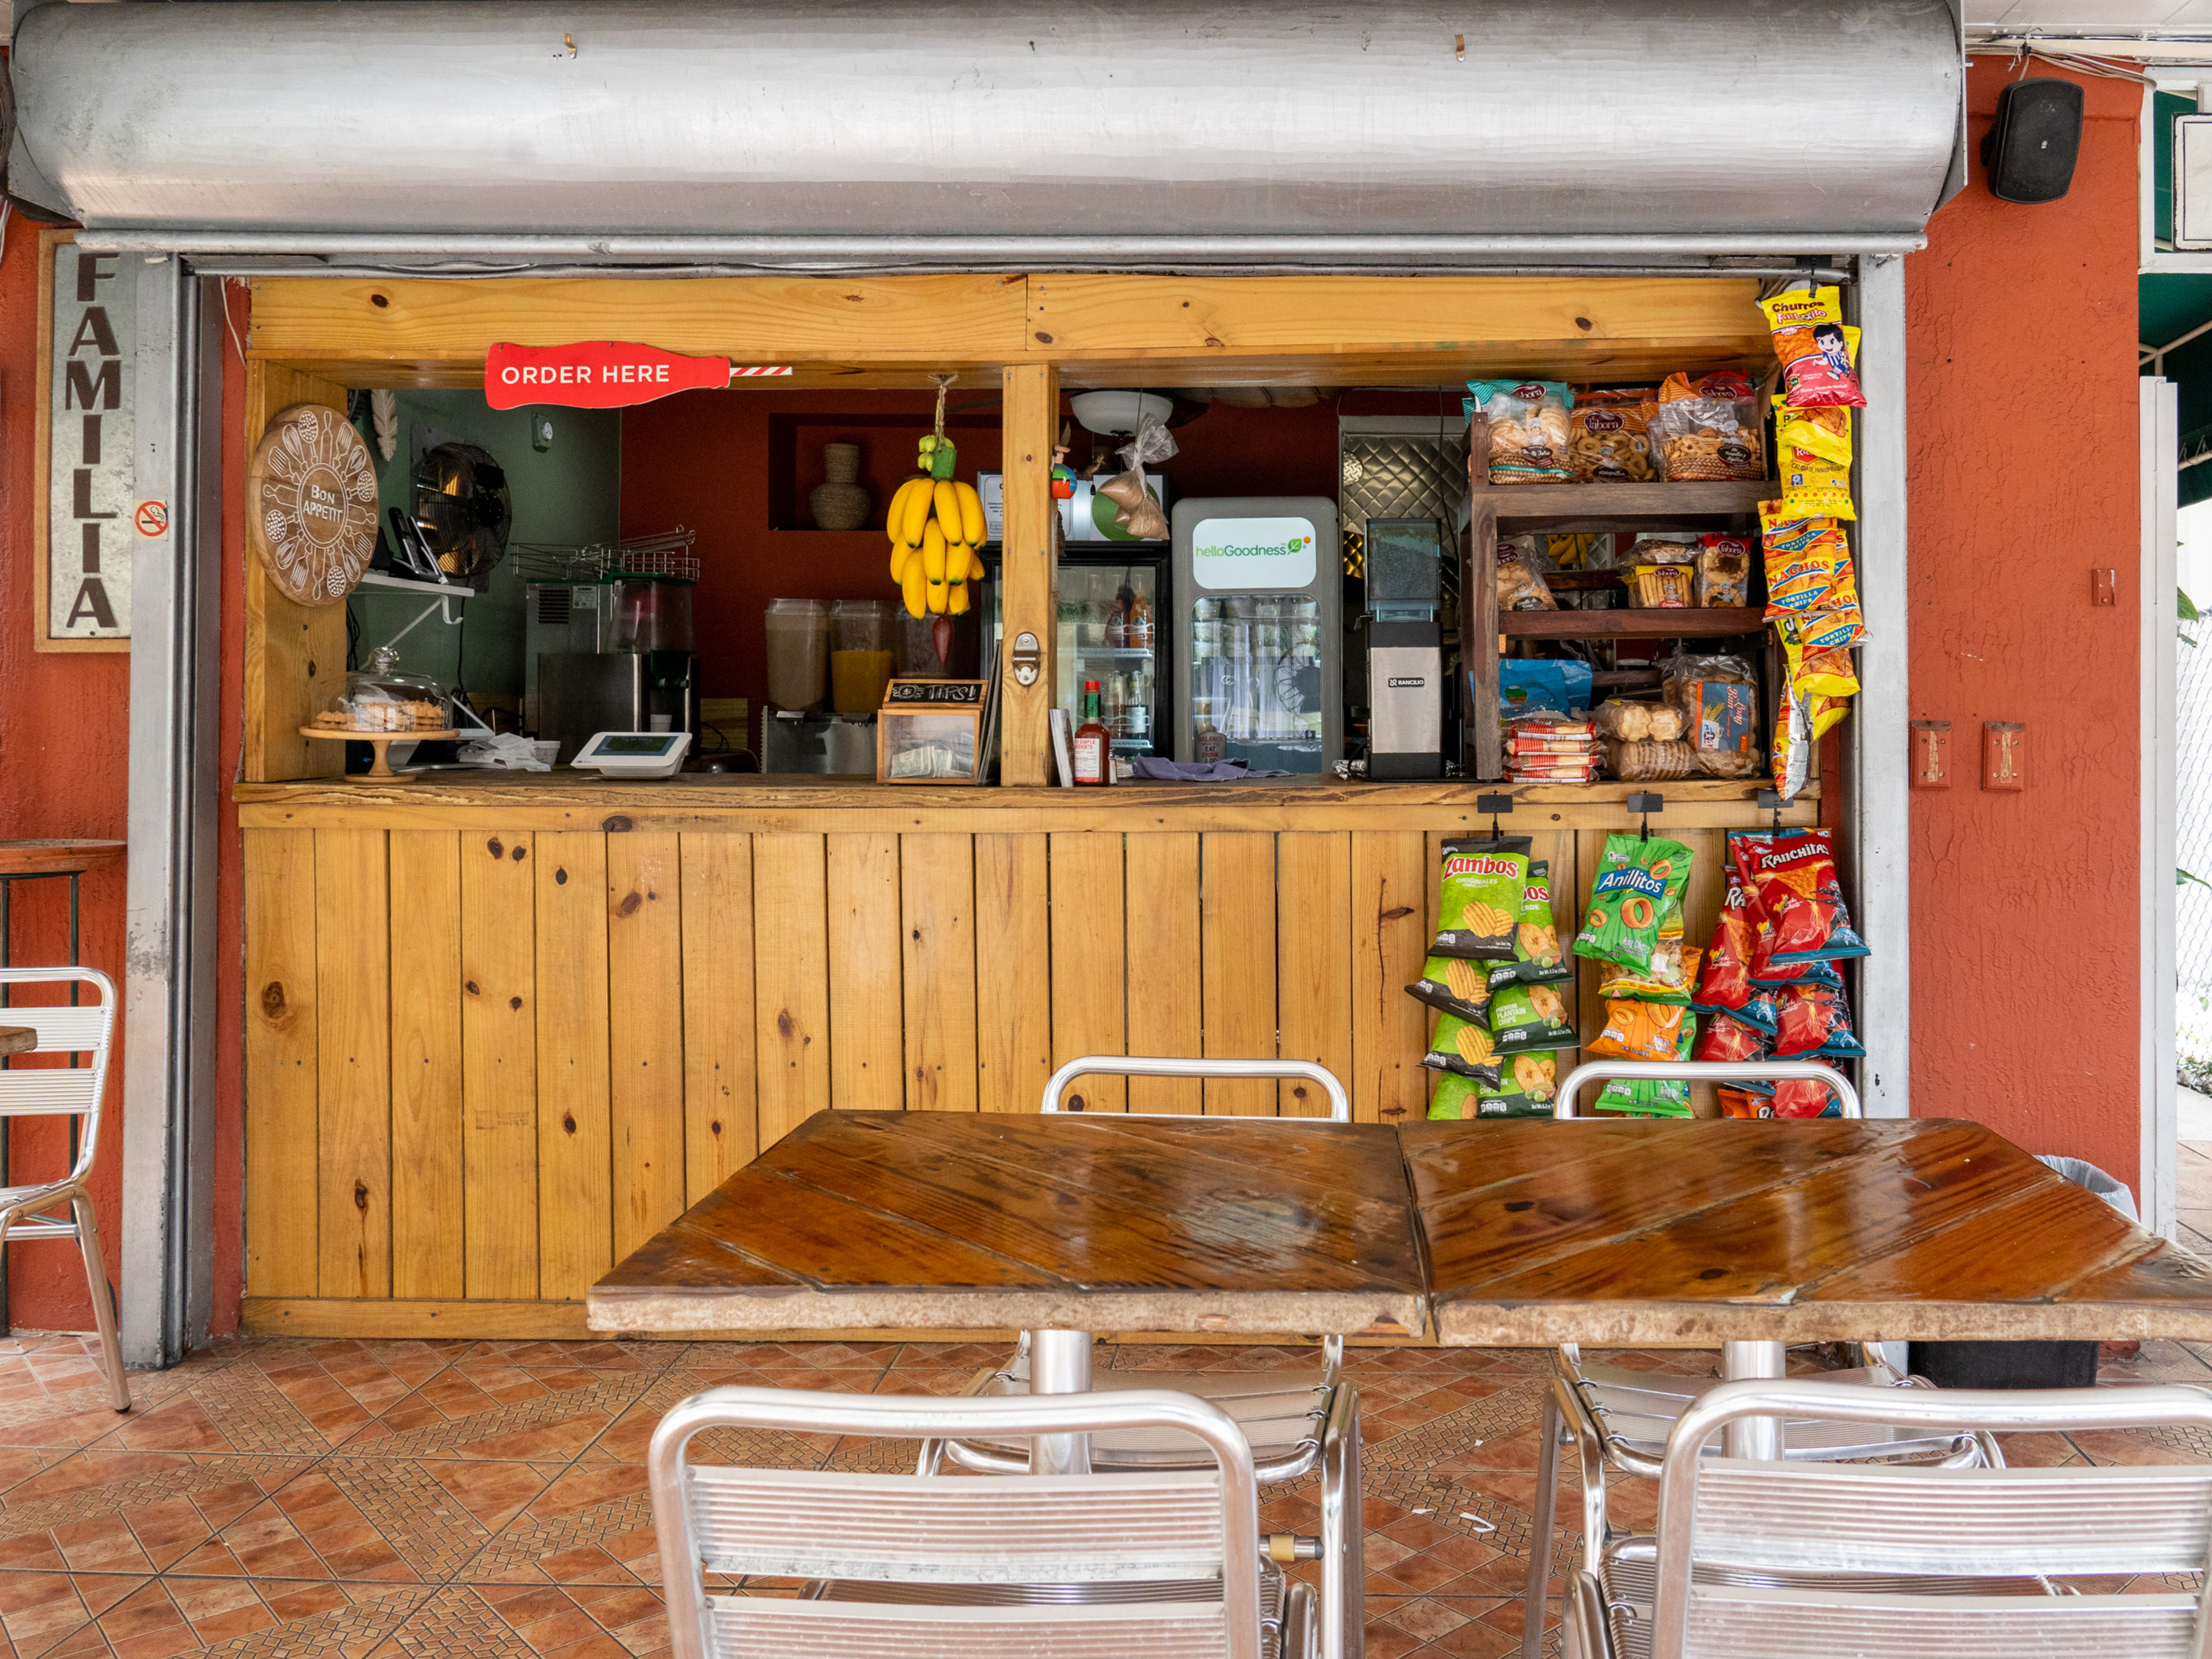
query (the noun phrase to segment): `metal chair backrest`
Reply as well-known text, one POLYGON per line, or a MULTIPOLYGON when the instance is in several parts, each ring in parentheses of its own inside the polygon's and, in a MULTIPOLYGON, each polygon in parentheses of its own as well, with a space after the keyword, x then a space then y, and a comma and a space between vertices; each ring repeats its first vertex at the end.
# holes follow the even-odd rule
POLYGON ((1233 1420, 1206 1401, 1160 1390, 1001 1398, 870 1396, 732 1386, 711 1389, 678 1403, 659 1424, 647 1457, 673 1659, 728 1659, 772 1652, 781 1659, 854 1659, 876 1654, 957 1659, 1260 1659, 1256 1490, 1250 1453, 1233 1420), (1171 1429, 1189 1434, 1212 1453, 1216 1468, 1171 1473, 975 1479, 692 1464, 686 1450, 702 1431, 726 1427, 917 1440, 1171 1429), (915 1600, 794 1600, 708 1595, 702 1572, 915 1585, 915 1600), (1042 1605, 951 1601, 927 1587, 1109 1583, 1113 1596, 1042 1605), (1141 1587, 1218 1579, 1219 1600, 1145 1599, 1141 1587))
POLYGON ((71 1179, 82 1179, 93 1167, 113 1030, 117 997, 111 980, 97 969, 77 967, 0 968, 0 988, 33 985, 90 985, 99 993, 99 1003, 87 1006, 11 1005, 0 1009, 0 1025, 28 1028, 37 1032, 37 1046, 31 1054, 15 1057, 0 1073, 0 1118, 70 1114, 83 1118, 71 1179), (73 1059, 82 1062, 72 1066, 60 1063, 73 1059))
POLYGON ((1837 1094, 1844 1119, 1862 1118, 1861 1100, 1853 1085, 1838 1069, 1815 1061, 1780 1060, 1741 1062, 1649 1062, 1599 1060, 1577 1066, 1559 1085, 1553 1114, 1556 1119, 1577 1119, 1577 1096, 1583 1083, 1614 1079, 1641 1079, 1726 1082, 1819 1080, 1837 1094))
MULTIPOLYGON (((1091 1055, 1073 1059, 1054 1073, 1045 1087, 1040 1112, 1052 1115, 1063 1110, 1059 1103, 1067 1085, 1079 1076, 1095 1075, 1242 1079, 1304 1079, 1319 1085, 1329 1103, 1328 1121, 1352 1122, 1351 1103, 1341 1083, 1324 1067, 1312 1062, 1272 1059, 1186 1059, 1146 1056, 1091 1055)), ((1114 1115, 1167 1117, 1188 1114, 1132 1113, 1114 1115)), ((1266 1121, 1262 1117, 1239 1121, 1266 1121)))
POLYGON ((2021 1578, 2204 1572, 2212 1556, 2212 1466, 1974 1468, 1753 1461, 1700 1455, 1707 1442, 1739 1418, 1784 1416, 1960 1431, 2038 1431, 2190 1425, 2212 1429, 2212 1390, 2182 1385, 2051 1391, 1920 1390, 1762 1381, 1723 1384, 1683 1413, 1669 1440, 1660 1486, 1652 1659, 1719 1659, 1753 1653, 2001 1659, 2024 1653, 2128 1655, 2130 1659, 2203 1659, 2212 1637, 2212 1574, 2198 1593, 2017 1595, 2021 1578), (1984 1595, 1864 1594, 1789 1576, 1858 1574, 2014 1581, 1984 1595), (1695 1583, 1698 1566, 1727 1570, 1695 1583))

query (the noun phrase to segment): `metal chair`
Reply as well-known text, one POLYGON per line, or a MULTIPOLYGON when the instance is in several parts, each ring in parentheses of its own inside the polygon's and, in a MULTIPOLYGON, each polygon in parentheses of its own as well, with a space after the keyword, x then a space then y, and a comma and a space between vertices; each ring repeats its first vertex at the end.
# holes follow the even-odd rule
POLYGON ((1871 1659, 2010 1659, 2022 1654, 2126 1655, 2131 1659, 2203 1659, 2212 1619, 2212 1467, 2075 1467, 2029 1469, 1818 1463, 1710 1456, 1710 1442, 1730 1425, 1757 1414, 1873 1426, 1900 1424, 1929 1437, 2184 1425, 2212 1429, 2212 1391, 2188 1385, 2054 1391, 1909 1391, 1760 1380, 1725 1384, 1686 1411, 1672 1432, 1662 1469, 1657 1533, 1642 1544, 1651 1599, 1621 1583, 1626 1553, 1615 1549, 1569 1587, 1565 1651, 1575 1659, 1748 1659, 1748 1656, 1849 1654, 1871 1659), (2201 1590, 2129 1594, 2053 1583, 2064 1577, 2205 1574, 2201 1590))
MULTIPOLYGON (((1575 1449, 1582 1479, 1582 1528, 1586 1563, 1621 1542, 1607 1518, 1604 1476, 1607 1469, 1656 1480, 1673 1425, 1692 1404, 1723 1385, 1717 1377, 1682 1377, 1586 1364, 1575 1345, 1565 1345, 1554 1352, 1555 1377, 1544 1407, 1528 1583, 1524 1593, 1523 1659, 1536 1659, 1540 1651, 1559 1495, 1562 1443, 1575 1449)), ((1781 1455, 1802 1462, 1925 1457, 1951 1467, 2003 1465, 1995 1440, 1963 1433, 1928 1436, 1890 1425, 1866 1431, 1837 1423, 1800 1419, 1781 1424, 1781 1455)), ((1576 1120, 1578 1091, 1584 1083, 1613 1078, 1729 1081, 1801 1079, 1821 1081, 1837 1092, 1845 1118, 1863 1116, 1857 1091, 1839 1072, 1814 1061, 1761 1062, 1591 1062, 1575 1068, 1559 1086, 1554 1117, 1576 1120)), ((1885 1389, 1928 1387, 1924 1381, 1908 1377, 1869 1348, 1863 1367, 1828 1374, 1826 1382, 1885 1389)))
POLYGON ((664 1416, 650 1443, 648 1472, 673 1659, 856 1659, 889 1654, 920 1659, 1313 1659, 1313 1593, 1261 1558, 1253 1464, 1243 1436, 1227 1415, 1203 1401, 1164 1391, 980 1400, 843 1395, 726 1386, 690 1396, 664 1416), (1200 1443, 1192 1468, 1170 1472, 982 1480, 695 1464, 686 1454, 700 1431, 725 1427, 909 1439, 1160 1432, 1200 1443), (703 1573, 806 1579, 799 1599, 709 1594, 703 1573))
POLYGON ((94 1208, 86 1184, 94 1164, 116 1007, 112 982, 96 969, 70 968, 0 968, 0 988, 33 985, 92 986, 100 996, 97 1006, 9 1006, 0 1009, 0 1024, 30 1029, 36 1033, 36 1054, 84 1060, 70 1066, 11 1065, 0 1072, 0 1119, 65 1114, 81 1119, 70 1172, 58 1181, 0 1187, 0 1244, 73 1239, 83 1259, 102 1361, 117 1413, 129 1412, 131 1402, 94 1208), (65 1202, 70 1206, 70 1219, 46 1213, 65 1202))
MULTIPOLYGON (((1091 1386, 1100 1392, 1165 1389, 1205 1399, 1224 1411, 1245 1435, 1261 1486, 1294 1480, 1319 1469, 1322 1644, 1324 1659, 1362 1659, 1365 1650, 1358 1392, 1342 1378, 1342 1339, 1324 1338, 1319 1371, 1207 1374, 1136 1372, 1094 1374, 1091 1386)), ((1234 1079, 1303 1079, 1318 1084, 1328 1103, 1330 1121, 1351 1122, 1351 1104, 1341 1084, 1324 1066, 1285 1060, 1179 1059, 1143 1056, 1084 1056, 1063 1064, 1045 1085, 1042 1111, 1054 1114, 1070 1081, 1085 1075, 1234 1079)), ((1100 1472, 1185 1469, 1194 1467, 1187 1443, 1156 1435, 1118 1434, 1091 1442, 1091 1466, 1100 1472)), ((1028 1447, 1017 1442, 963 1437, 943 1443, 942 1455, 962 1468, 995 1474, 1026 1474, 1029 1469, 1028 1447)), ((970 1397, 1018 1397, 1030 1392, 1031 1357, 1026 1335, 1007 1363, 979 1374, 967 1391, 970 1397)), ((1289 1534, 1270 1535, 1273 1559, 1286 1562, 1297 1555, 1301 1542, 1289 1534)), ((1254 1118, 1243 1122, 1292 1124, 1309 1120, 1254 1118)), ((934 1466, 935 1446, 926 1446, 924 1473, 934 1466)), ((1127 1114, 1170 1118, 1176 1114, 1127 1114)))

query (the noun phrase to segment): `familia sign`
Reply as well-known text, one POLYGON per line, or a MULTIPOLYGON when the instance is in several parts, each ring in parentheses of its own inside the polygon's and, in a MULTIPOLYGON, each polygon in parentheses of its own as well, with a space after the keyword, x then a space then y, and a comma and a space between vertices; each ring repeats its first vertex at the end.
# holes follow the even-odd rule
POLYGON ((36 644, 40 649, 127 650, 131 623, 131 562, 137 541, 168 536, 167 501, 140 498, 137 487, 137 284, 135 263, 116 254, 86 252, 72 240, 56 238, 47 248, 45 304, 51 322, 42 339, 46 513, 36 644))
POLYGON ((732 367, 726 357, 690 357, 639 343, 598 340, 541 348, 495 343, 487 353, 484 395, 492 408, 502 410, 532 404, 606 409, 638 404, 685 390, 725 388, 735 379, 788 377, 793 372, 789 365, 732 367))

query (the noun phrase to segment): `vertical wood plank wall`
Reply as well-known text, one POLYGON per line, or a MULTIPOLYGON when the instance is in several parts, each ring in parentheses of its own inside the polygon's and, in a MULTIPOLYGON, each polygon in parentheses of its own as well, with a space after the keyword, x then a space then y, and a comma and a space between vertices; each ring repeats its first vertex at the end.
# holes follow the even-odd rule
MULTIPOLYGON (((1434 919, 1438 835, 1399 830, 750 834, 343 829, 246 830, 248 1295, 261 1297, 574 1302, 614 1261, 817 1109, 1033 1112, 1052 1067, 1085 1052, 1293 1057, 1317 1060, 1345 1079, 1360 1121, 1398 1123, 1425 1111, 1426 1012, 1401 989, 1419 975, 1434 919)), ((1260 1114, 1322 1110, 1305 1085, 1099 1079, 1072 1085, 1086 1109, 1260 1114)), ((1550 859, 1561 933, 1571 933, 1604 834, 1566 830, 1535 835, 1534 855, 1550 859)), ((1691 941, 1708 938, 1721 898, 1722 831, 1673 831, 1697 853, 1686 909, 1691 941)), ((1593 970, 1569 991, 1586 1038, 1603 1023, 1593 970)))

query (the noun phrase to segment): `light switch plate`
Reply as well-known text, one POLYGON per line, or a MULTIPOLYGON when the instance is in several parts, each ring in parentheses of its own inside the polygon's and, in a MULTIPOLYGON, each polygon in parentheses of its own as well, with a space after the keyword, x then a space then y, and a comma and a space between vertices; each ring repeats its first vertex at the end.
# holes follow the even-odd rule
POLYGON ((2023 722, 1990 721, 1984 722, 1982 787, 1986 791, 2018 792, 2024 788, 2025 768, 2025 726, 2023 722))
POLYGON ((1911 788, 1937 790, 1949 788, 1948 749, 1951 722, 1947 720, 1917 720, 1911 721, 1911 788))

